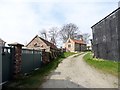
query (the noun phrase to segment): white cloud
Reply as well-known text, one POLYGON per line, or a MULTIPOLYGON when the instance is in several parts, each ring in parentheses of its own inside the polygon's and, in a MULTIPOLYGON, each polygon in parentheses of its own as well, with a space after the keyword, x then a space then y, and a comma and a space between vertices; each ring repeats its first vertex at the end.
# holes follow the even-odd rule
POLYGON ((1 0, 0 3, 0 38, 2 38, 8 43, 14 42, 16 41, 24 44, 26 41, 28 42, 37 34, 39 30, 45 29, 49 30, 48 29, 54 26, 58 26, 59 27, 64 24, 67 23, 72 22, 78 25, 81 31, 91 33, 91 31, 90 27, 105 16, 114 10, 114 9, 118 6, 114 4, 117 4, 118 0, 109 0, 98 0, 97 2, 94 0, 63 0, 65 1, 61 0, 1 0), (105 3, 109 3, 107 4, 105 6, 105 3), (97 3, 100 2, 102 3, 97 3), (112 5, 114 6, 109 6, 112 5))
POLYGON ((2 37, 8 42, 12 42, 16 41, 20 42, 24 41, 23 42, 26 40, 27 36, 37 33, 36 32, 35 30, 38 28, 37 25, 36 21, 37 21, 36 15, 30 10, 29 10, 28 6, 22 3, 5 3, 2 7, 1 5, 0 11, 1 15, 0 13, 0 33, 1 31, 0 36, 2 37), (24 37, 24 38, 22 37, 23 35, 24 37))
POLYGON ((52 6, 53 4, 46 3, 40 4, 42 3, 38 3, 38 7, 36 8, 38 8, 37 13, 36 13, 33 8, 32 10, 31 4, 34 4, 32 3, 28 3, 18 2, 20 3, 12 2, 3 2, 3 4, 1 4, 0 9, 0 37, 4 39, 7 43, 16 42, 25 43, 27 40, 27 43, 31 39, 37 34, 38 34, 39 31, 43 29, 48 29, 54 26, 59 26, 58 23, 53 20, 54 18, 55 17, 51 17, 50 14, 51 10, 53 6, 52 6))
POLYGON ((66 23, 72 22, 73 23, 77 24, 82 32, 85 33, 92 33, 91 30, 91 26, 93 25, 106 16, 111 12, 117 8, 117 4, 116 6, 115 3, 70 3, 67 4, 63 3, 62 2, 61 7, 63 11, 62 11, 66 19, 66 23), (107 4, 108 4, 110 5, 108 6, 107 4), (114 6, 111 6, 112 5, 114 6))

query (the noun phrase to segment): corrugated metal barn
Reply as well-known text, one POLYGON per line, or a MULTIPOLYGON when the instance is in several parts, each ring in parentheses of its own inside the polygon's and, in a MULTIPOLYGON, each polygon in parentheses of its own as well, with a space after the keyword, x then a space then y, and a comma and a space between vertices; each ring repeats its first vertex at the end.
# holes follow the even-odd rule
POLYGON ((91 27, 92 29, 93 36, 92 45, 93 50, 96 57, 110 60, 114 60, 116 61, 120 60, 120 8, 117 9, 101 20, 97 23, 91 27))

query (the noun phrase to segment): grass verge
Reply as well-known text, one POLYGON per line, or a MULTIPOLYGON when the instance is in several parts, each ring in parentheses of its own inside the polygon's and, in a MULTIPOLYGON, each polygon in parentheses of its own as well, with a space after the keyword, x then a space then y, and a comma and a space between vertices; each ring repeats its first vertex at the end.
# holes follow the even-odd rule
POLYGON ((38 70, 34 71, 30 74, 27 76, 20 77, 18 80, 12 81, 8 83, 6 83, 8 84, 4 86, 5 89, 14 88, 34 88, 35 89, 36 88, 37 90, 45 79, 45 75, 46 77, 52 70, 56 69, 56 68, 61 61, 65 58, 71 55, 75 54, 76 53, 66 52, 62 54, 59 56, 59 57, 52 61, 48 64, 44 66, 38 70))
POLYGON ((89 52, 83 57, 86 62, 90 65, 96 68, 97 69, 102 70, 100 71, 106 72, 113 75, 118 76, 118 73, 120 76, 120 69, 118 67, 120 64, 120 62, 110 61, 111 60, 98 59, 91 57, 93 56, 91 52, 89 52))
POLYGON ((77 57, 85 53, 86 52, 81 52, 76 55, 73 57, 77 57))

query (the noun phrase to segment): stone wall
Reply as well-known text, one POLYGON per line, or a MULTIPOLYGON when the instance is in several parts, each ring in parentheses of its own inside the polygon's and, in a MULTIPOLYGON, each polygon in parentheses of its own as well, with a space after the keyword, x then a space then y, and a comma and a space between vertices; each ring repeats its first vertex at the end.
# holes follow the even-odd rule
POLYGON ((46 64, 57 58, 60 54, 61 55, 62 52, 59 50, 51 50, 51 52, 47 52, 44 50, 42 50, 42 60, 43 64, 46 64))

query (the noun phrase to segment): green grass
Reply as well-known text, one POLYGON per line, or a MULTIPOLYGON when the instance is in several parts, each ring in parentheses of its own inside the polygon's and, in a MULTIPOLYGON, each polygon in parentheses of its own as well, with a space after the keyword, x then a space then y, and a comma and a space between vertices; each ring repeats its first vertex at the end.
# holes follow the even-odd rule
POLYGON ((96 68, 97 69, 102 70, 100 71, 106 72, 113 75, 118 76, 118 71, 120 74, 120 70, 118 68, 118 64, 120 64, 120 62, 110 61, 111 60, 97 59, 92 57, 92 53, 90 52, 89 52, 83 57, 86 62, 90 65, 96 68))
POLYGON ((65 58, 74 54, 77 54, 73 52, 65 52, 63 56, 62 54, 62 58, 65 58))
POLYGON ((76 53, 66 52, 62 54, 57 58, 48 64, 38 70, 37 70, 33 72, 29 75, 27 76, 23 76, 18 79, 14 81, 9 82, 5 87, 9 88, 7 89, 12 88, 36 88, 36 89, 40 87, 41 83, 45 80, 45 78, 52 70, 56 69, 57 66, 58 68, 58 64, 65 58, 71 55, 75 54, 76 53))

